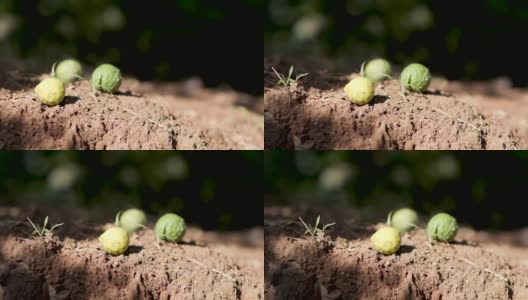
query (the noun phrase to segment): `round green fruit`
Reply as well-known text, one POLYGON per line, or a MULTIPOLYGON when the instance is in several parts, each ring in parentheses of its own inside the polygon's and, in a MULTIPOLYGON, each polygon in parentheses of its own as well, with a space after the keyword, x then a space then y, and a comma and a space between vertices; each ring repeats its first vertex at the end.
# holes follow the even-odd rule
POLYGON ((416 212, 412 209, 408 208, 403 208, 394 212, 391 216, 389 222, 390 226, 395 228, 401 233, 407 232, 415 227, 418 221, 418 216, 416 212))
POLYGON ((422 92, 426 90, 429 85, 431 81, 431 75, 429 69, 423 65, 418 63, 414 63, 407 66, 402 72, 400 78, 400 83, 403 89, 410 91, 417 92, 422 92))
POLYGON ((132 233, 141 229, 145 227, 147 219, 145 214, 142 210, 138 209, 128 209, 119 216, 119 220, 118 225, 129 233, 132 233))
POLYGON ((384 227, 375 232, 371 237, 371 242, 376 250, 380 253, 386 255, 390 255, 395 253, 399 250, 401 243, 401 239, 399 231, 394 228, 390 227, 384 227))
POLYGON ((82 78, 83 72, 82 65, 76 60, 72 59, 68 59, 59 63, 53 70, 52 75, 65 83, 69 83, 82 78))
POLYGON ((186 230, 186 226, 185 222, 183 218, 176 214, 171 213, 167 213, 158 219, 155 228, 156 237, 160 240, 171 242, 178 242, 182 239, 184 235, 186 230))
POLYGON ((362 105, 366 104, 371 101, 374 95, 374 86, 372 82, 368 78, 362 77, 358 77, 351 80, 344 88, 344 90, 348 98, 354 103, 358 105, 362 105))
POLYGON ((108 93, 113 93, 119 90, 122 80, 122 76, 120 70, 116 67, 110 64, 102 64, 94 70, 93 74, 92 72, 91 83, 92 87, 97 90, 108 93))
POLYGON ((49 106, 59 105, 63 100, 65 95, 65 88, 63 83, 61 80, 54 78, 47 78, 41 82, 36 86, 35 91, 37 95, 41 102, 49 106))
POLYGON ((374 83, 380 82, 388 78, 391 74, 391 67, 390 63, 386 60, 381 58, 377 58, 368 62, 364 70, 364 75, 374 83))
POLYGON ((128 248, 129 244, 129 240, 128 233, 123 229, 119 227, 112 227, 104 232, 99 238, 100 244, 105 252, 112 255, 120 255, 126 252, 128 248))
POLYGON ((456 219, 452 216, 446 213, 438 213, 430 219, 427 225, 426 231, 429 240, 435 240, 445 242, 449 242, 453 241, 457 233, 458 227, 456 219))

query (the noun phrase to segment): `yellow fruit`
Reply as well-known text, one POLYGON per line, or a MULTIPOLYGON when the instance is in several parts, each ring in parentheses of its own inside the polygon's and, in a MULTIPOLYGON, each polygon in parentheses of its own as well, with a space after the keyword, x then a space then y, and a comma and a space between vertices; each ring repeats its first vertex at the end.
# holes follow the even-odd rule
POLYGON ((58 104, 62 102, 64 98, 65 94, 65 88, 63 83, 61 80, 54 78, 48 78, 39 83, 36 87, 35 90, 36 93, 41 102, 49 106, 53 106, 58 104))
POLYGON ((401 239, 399 231, 394 228, 390 227, 385 227, 380 229, 373 234, 371 238, 371 242, 376 250, 380 253, 386 255, 390 255, 395 253, 400 249, 401 239))
POLYGON ((345 93, 352 102, 358 105, 362 105, 366 104, 371 101, 374 95, 374 86, 372 82, 368 79, 364 77, 359 77, 350 81, 344 88, 345 93))
POLYGON ((129 240, 128 233, 123 229, 119 227, 112 227, 104 232, 99 238, 99 241, 104 251, 112 255, 120 255, 126 252, 128 248, 129 244, 129 240))

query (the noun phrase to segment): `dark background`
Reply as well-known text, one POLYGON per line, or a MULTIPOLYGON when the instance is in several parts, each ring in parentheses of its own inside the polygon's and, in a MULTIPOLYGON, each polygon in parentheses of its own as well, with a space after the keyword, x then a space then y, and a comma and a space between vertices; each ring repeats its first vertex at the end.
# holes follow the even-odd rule
POLYGON ((218 152, 214 153, 170 152, 145 151, 105 152, 41 151, 37 152, 25 151, 10 152, 0 151, 0 205, 66 207, 94 209, 99 208, 110 221, 119 210, 131 207, 140 207, 153 216, 158 216, 167 212, 174 212, 182 215, 189 223, 198 225, 205 229, 224 230, 234 230, 262 225, 262 174, 263 156, 261 151, 218 152))
POLYGON ((319 205, 323 207, 351 206, 377 212, 377 216, 386 216, 390 210, 409 205, 427 217, 442 210, 451 213, 461 222, 480 229, 510 229, 528 226, 526 196, 528 184, 528 152, 492 152, 436 151, 432 152, 400 151, 389 152, 381 151, 354 151, 350 152, 338 151, 322 152, 308 151, 296 152, 265 152, 265 205, 319 205))
POLYGON ((507 76, 517 85, 526 86, 528 82, 526 74, 526 53, 528 53, 528 43, 524 42, 525 31, 528 26, 528 1, 520 0, 438 1, 416 0, 375 0, 369 1, 347 0, 306 0, 267 0, 266 4, 265 21, 265 54, 281 53, 298 56, 303 55, 320 57, 330 57, 336 64, 345 68, 357 68, 362 61, 378 56, 383 56, 400 65, 413 61, 421 62, 429 66, 433 73, 445 76, 450 79, 476 80, 507 76))
POLYGON ((194 76, 202 78, 207 86, 227 85, 235 89, 258 95, 262 94, 260 71, 261 67, 262 39, 261 35, 263 0, 235 0, 225 1, 203 0, 161 0, 139 1, 113 0, 45 0, 35 1, 1 0, 0 5, 0 45, 4 44, 3 51, 26 61, 34 60, 40 63, 44 72, 50 69, 54 61, 72 56, 92 66, 107 62, 118 65, 123 72, 144 80, 176 80, 194 76))

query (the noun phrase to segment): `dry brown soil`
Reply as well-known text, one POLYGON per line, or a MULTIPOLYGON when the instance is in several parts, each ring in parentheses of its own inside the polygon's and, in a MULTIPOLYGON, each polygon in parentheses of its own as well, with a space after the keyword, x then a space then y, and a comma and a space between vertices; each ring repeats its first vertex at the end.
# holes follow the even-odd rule
POLYGON ((164 243, 158 247, 152 230, 147 229, 131 236, 129 250, 122 256, 109 256, 102 251, 97 240, 101 232, 112 224, 98 225, 85 222, 86 212, 77 211, 38 209, 27 209, 0 207, 0 299, 162 299, 263 299, 263 235, 261 229, 232 233, 205 232, 196 228, 190 228, 181 244, 164 243), (52 237, 31 237, 26 217, 41 221, 45 215, 49 215, 51 223, 66 222, 63 226, 58 228, 52 237))
POLYGON ((383 224, 363 223, 357 211, 342 209, 338 210, 324 209, 302 209, 287 207, 270 207, 265 209, 265 299, 385 299, 528 299, 528 229, 520 231, 499 233, 481 232, 465 227, 460 229, 453 244, 435 244, 429 247, 423 230, 415 230, 402 236, 402 246, 395 255, 385 256, 377 253, 371 245, 369 239, 372 233, 383 224), (296 217, 300 217, 312 223, 320 212, 323 224, 337 222, 335 226, 329 228, 324 237, 314 238, 303 236, 304 228, 296 217))
POLYGON ((16 69, 6 69, 0 64, 0 149, 121 149, 125 150, 154 149, 208 150, 219 149, 255 150, 263 149, 264 130, 262 100, 240 93, 228 90, 214 90, 203 88, 199 80, 191 80, 185 83, 160 84, 140 82, 128 78, 124 80, 119 92, 113 95, 99 93, 94 96, 87 81, 77 82, 67 87, 65 100, 60 105, 48 107, 40 103, 34 92, 34 88, 38 82, 48 75, 27 75, 16 69))
POLYGON ((498 79, 490 82, 468 83, 452 82, 438 77, 434 78, 426 93, 401 95, 398 80, 388 80, 376 87, 375 97, 369 104, 362 106, 355 105, 348 100, 343 90, 344 85, 358 74, 342 74, 331 71, 332 67, 299 59, 272 57, 264 59, 265 121, 265 149, 476 149, 528 149, 528 91, 511 88, 507 79, 498 79), (274 67, 282 73, 286 72, 294 64, 297 75, 308 71, 309 75, 288 87, 277 86, 277 79, 271 68, 274 67))

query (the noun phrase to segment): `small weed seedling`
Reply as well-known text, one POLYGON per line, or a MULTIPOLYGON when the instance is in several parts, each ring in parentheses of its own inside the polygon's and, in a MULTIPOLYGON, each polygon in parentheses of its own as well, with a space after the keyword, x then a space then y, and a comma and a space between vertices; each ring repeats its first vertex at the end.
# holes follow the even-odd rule
POLYGON ((304 233, 305 235, 310 234, 312 238, 313 237, 323 237, 327 228, 336 224, 335 222, 333 223, 327 224, 325 225, 321 228, 319 228, 320 216, 318 216, 316 220, 315 226, 313 228, 311 225, 307 225, 299 216, 300 221, 302 222, 306 229, 304 233))
POLYGON ((275 68, 272 67, 272 69, 278 78, 279 79, 277 83, 277 84, 281 84, 285 87, 289 86, 293 83, 295 83, 301 78, 305 76, 309 75, 309 73, 306 73, 298 75, 294 78, 292 78, 293 72, 293 66, 291 66, 287 77, 278 73, 275 69, 275 68))
POLYGON ((29 218, 30 217, 27 218, 30 223, 34 229, 34 232, 33 230, 32 235, 37 235, 41 237, 44 236, 52 236, 53 234, 53 230, 60 226, 62 226, 64 223, 57 224, 53 225, 50 229, 45 228, 47 227, 48 220, 48 216, 45 217, 43 225, 41 228, 39 225, 35 225, 29 218))

